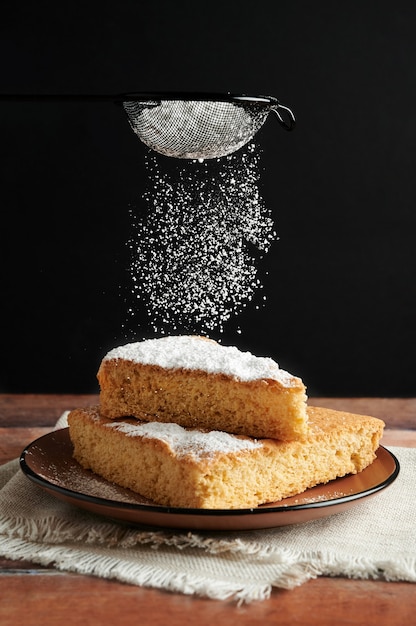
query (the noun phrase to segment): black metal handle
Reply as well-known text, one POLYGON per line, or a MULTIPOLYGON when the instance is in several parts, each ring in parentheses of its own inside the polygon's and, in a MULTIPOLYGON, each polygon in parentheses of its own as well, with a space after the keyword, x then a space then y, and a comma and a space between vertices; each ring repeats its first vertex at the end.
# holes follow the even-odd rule
POLYGON ((102 101, 119 102, 123 102, 123 95, 91 94, 0 94, 0 101, 13 102, 92 102, 98 102, 102 101))

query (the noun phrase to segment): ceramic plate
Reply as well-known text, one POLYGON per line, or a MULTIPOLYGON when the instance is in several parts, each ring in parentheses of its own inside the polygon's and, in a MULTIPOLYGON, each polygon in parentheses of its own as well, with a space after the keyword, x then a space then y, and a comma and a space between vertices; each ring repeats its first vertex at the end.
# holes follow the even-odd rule
POLYGON ((49 433, 34 441, 22 452, 20 460, 21 468, 28 478, 55 497, 93 513, 131 524, 197 530, 242 530, 261 529, 306 522, 346 510, 363 499, 374 495, 391 484, 399 474, 399 463, 393 454, 383 447, 378 448, 376 460, 361 473, 347 476, 307 490, 300 495, 288 498, 276 503, 264 505, 251 509, 212 510, 175 508, 160 506, 127 489, 119 487, 82 468, 72 457, 73 448, 69 436, 69 428, 49 433))

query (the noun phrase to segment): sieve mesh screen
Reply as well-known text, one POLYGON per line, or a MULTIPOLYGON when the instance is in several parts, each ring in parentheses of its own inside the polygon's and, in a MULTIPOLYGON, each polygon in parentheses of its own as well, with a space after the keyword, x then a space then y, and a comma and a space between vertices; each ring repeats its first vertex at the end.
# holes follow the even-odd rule
POLYGON ((133 130, 145 144, 153 150, 167 156, 189 159, 205 159, 216 158, 233 153, 250 141, 265 122, 269 112, 275 105, 262 102, 244 101, 167 99, 159 101, 125 101, 123 104, 133 130))

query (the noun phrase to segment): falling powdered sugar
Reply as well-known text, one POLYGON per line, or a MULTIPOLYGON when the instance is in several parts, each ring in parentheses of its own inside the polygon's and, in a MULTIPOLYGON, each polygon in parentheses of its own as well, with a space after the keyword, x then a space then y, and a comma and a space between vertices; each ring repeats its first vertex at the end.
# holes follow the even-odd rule
POLYGON ((259 157, 252 143, 245 149, 221 159, 200 162, 195 161, 181 162, 176 171, 163 171, 163 163, 153 154, 147 155, 146 166, 149 177, 149 187, 143 196, 147 207, 145 217, 136 216, 132 210, 133 234, 128 243, 131 255, 130 273, 133 299, 129 312, 133 318, 139 305, 145 307, 153 331, 165 334, 182 331, 204 334, 216 330, 223 333, 224 325, 233 315, 239 314, 262 286, 258 275, 257 262, 268 250, 276 235, 270 213, 265 207, 258 188, 259 176, 259 157))

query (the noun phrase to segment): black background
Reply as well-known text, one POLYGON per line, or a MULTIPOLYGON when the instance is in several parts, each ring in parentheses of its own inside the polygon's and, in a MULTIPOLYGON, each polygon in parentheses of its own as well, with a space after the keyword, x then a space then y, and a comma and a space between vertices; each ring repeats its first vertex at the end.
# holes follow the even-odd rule
MULTIPOLYGON (((228 326, 222 341, 276 359, 282 367, 302 376, 310 395, 414 396, 415 313, 416 93, 416 6, 409 2, 227 2, 35 2, 3 2, 0 30, 1 93, 116 93, 130 91, 217 91, 273 95, 294 109, 298 122, 295 132, 286 133, 270 118, 256 137, 262 153, 262 194, 273 214, 279 238, 260 267, 267 304, 257 311, 254 304, 228 326)), ((0 392, 96 392, 96 369, 107 350, 126 341, 125 322, 127 307, 130 221, 129 207, 139 207, 145 183, 145 148, 132 133, 121 108, 111 103, 24 103, 0 101, 1 163, 1 294, 2 322, 0 392)), ((128 340, 152 334, 145 316, 128 340)))

